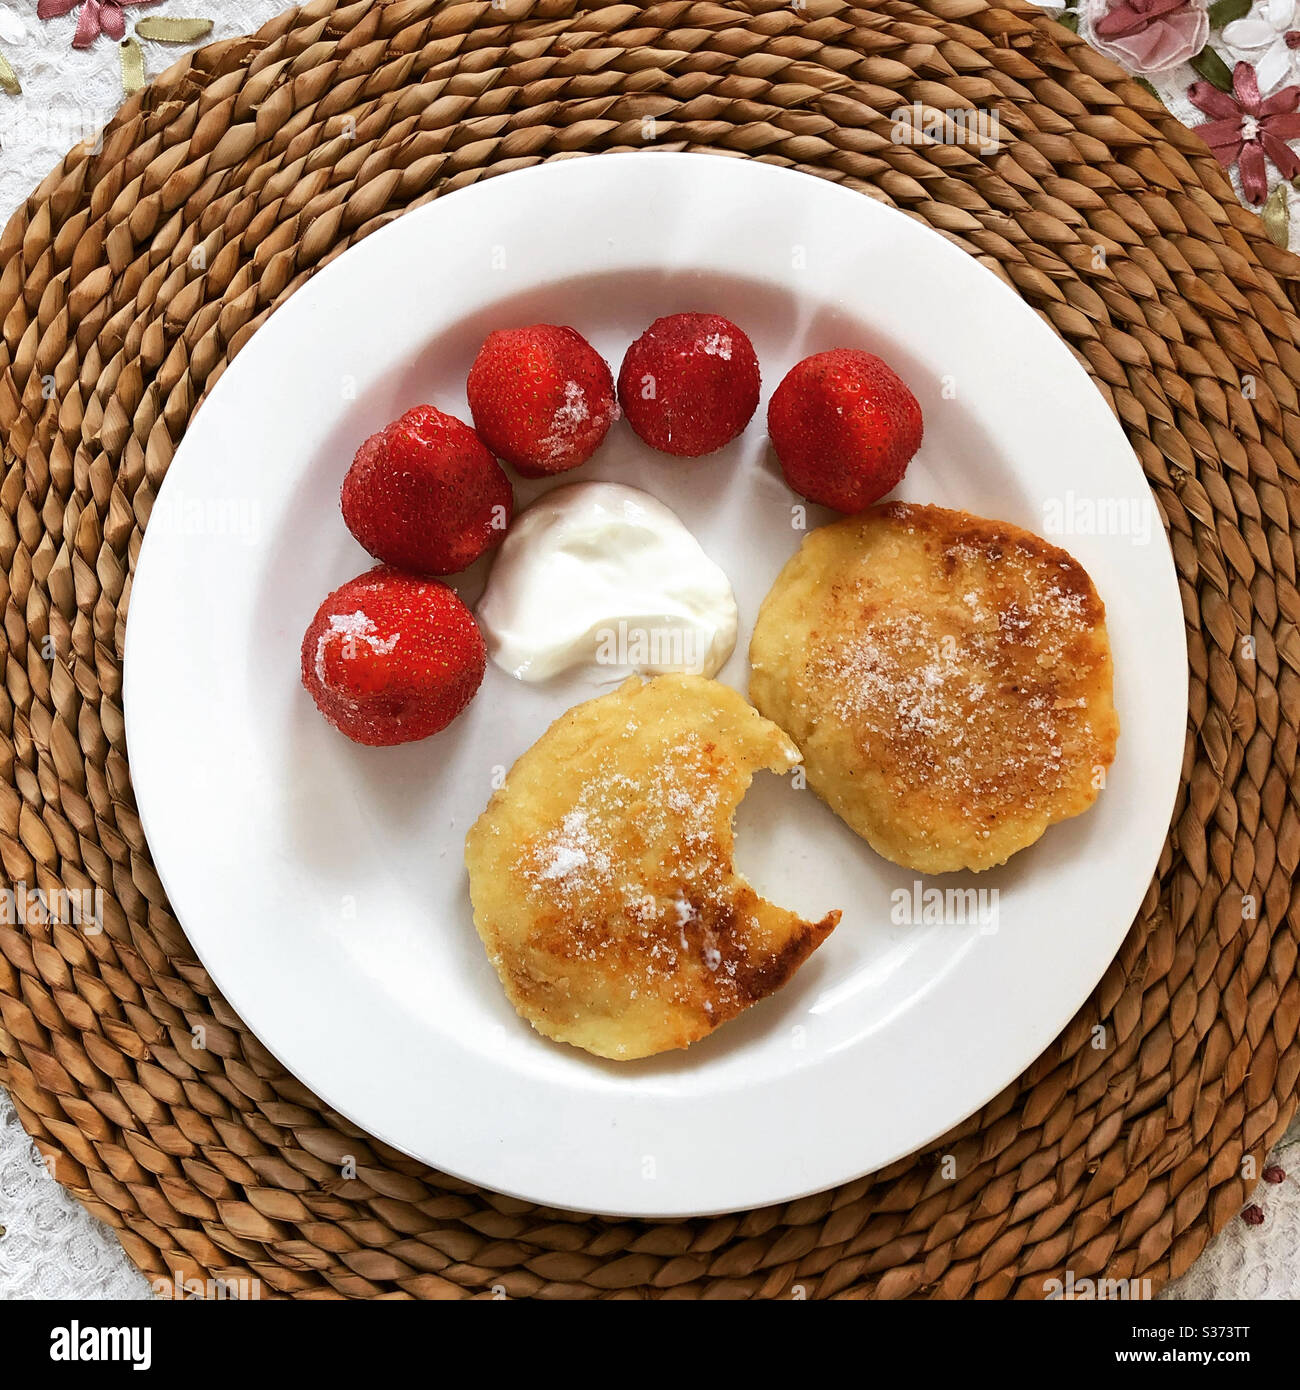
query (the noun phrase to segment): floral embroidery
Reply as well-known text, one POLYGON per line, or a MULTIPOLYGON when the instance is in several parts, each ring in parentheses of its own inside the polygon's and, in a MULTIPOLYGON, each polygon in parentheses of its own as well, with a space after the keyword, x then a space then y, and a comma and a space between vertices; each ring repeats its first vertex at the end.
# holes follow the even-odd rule
POLYGON ((1160 73, 1189 60, 1204 47, 1209 35, 1208 0, 1086 0, 1084 14, 1095 46, 1133 72, 1140 74, 1160 73))
POLYGON ((1300 30, 1296 25, 1297 0, 1259 0, 1252 13, 1227 25, 1223 31, 1223 39, 1234 49, 1241 50, 1252 55, 1260 90, 1269 93, 1292 74, 1293 52, 1300 43, 1300 30))
POLYGON ((1227 168, 1237 164, 1246 198, 1257 207, 1264 202, 1267 194, 1267 164, 1270 160, 1287 180, 1300 175, 1300 157, 1284 142, 1300 136, 1300 86, 1289 86, 1268 97, 1262 99, 1254 67, 1242 61, 1233 70, 1233 93, 1225 93, 1207 82, 1194 82, 1187 92, 1192 103, 1214 119, 1193 128, 1207 142, 1219 163, 1227 168))
POLYGON ((126 6, 152 4, 157 0, 38 0, 38 19, 47 20, 67 14, 80 5, 77 27, 72 43, 75 48, 87 48, 102 33, 118 42, 125 36, 125 16, 123 12, 126 6))

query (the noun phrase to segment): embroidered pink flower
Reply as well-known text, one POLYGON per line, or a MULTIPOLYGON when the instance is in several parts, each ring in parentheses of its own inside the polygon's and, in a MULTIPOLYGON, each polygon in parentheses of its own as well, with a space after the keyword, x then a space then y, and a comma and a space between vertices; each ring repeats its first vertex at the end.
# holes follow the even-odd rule
POLYGON ((1300 86, 1287 86, 1266 99, 1261 97, 1255 71, 1249 63, 1239 62, 1233 70, 1233 93, 1225 93, 1204 80, 1193 83, 1187 92, 1191 102, 1214 119, 1193 128, 1208 144, 1219 163, 1226 169, 1237 163, 1245 196, 1253 205, 1263 204, 1267 195, 1267 164, 1270 160, 1287 180, 1300 176, 1300 157, 1285 141, 1300 137, 1300 86))
POLYGON ((1209 35, 1208 0, 1086 0, 1082 10, 1089 29, 1087 35, 1096 47, 1133 73, 1146 74, 1162 72, 1190 59, 1204 47, 1209 35))
POLYGON ((86 48, 102 33, 119 42, 125 36, 125 17, 123 11, 126 6, 156 3, 156 0, 38 0, 38 19, 47 20, 67 14, 80 5, 77 27, 72 44, 77 48, 86 48))

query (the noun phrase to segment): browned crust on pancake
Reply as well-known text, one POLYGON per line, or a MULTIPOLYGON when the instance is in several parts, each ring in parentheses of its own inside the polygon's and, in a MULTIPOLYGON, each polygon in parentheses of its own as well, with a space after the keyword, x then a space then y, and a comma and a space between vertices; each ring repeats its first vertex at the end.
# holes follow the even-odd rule
POLYGON ((1077 597, 1083 605, 1082 619, 1091 626, 1105 621, 1105 607, 1085 569, 1068 552, 1037 535, 1010 523, 979 517, 965 511, 893 501, 876 508, 878 515, 908 526, 916 531, 933 536, 944 546, 942 565, 946 577, 953 577, 957 568, 957 545, 964 545, 976 551, 990 564, 1001 562, 1012 551, 1028 560, 1060 568, 1056 582, 1065 593, 1077 597))
POLYGON ((751 645, 751 697, 760 710, 788 731, 803 751, 810 784, 846 822, 888 858, 924 872, 990 868, 1040 837, 1047 826, 1091 806, 1115 753, 1117 732, 1104 606, 1084 568, 1061 548, 1014 525, 937 507, 892 502, 810 533, 763 603, 751 645))
POLYGON ((615 1060, 628 1060, 691 1044, 785 984, 838 923, 838 911, 811 923, 763 899, 733 870, 733 812, 757 768, 788 771, 799 755, 788 739, 733 691, 698 676, 663 676, 644 685, 635 677, 615 692, 570 710, 519 760, 466 839, 466 857, 477 930, 515 1008, 543 1034, 615 1060))

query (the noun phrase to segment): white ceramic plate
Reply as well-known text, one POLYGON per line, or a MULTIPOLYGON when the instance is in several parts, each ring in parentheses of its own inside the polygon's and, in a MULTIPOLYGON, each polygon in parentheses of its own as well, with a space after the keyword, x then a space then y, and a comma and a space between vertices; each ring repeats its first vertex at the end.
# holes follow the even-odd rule
MULTIPOLYGON (((928 1144, 1014 1079, 1064 1027, 1111 961, 1142 898, 1165 835, 1178 780, 1186 714, 1184 626, 1172 560, 1137 462, 1102 399, 1061 341, 996 278, 933 232, 859 194, 795 173, 740 159, 651 152, 558 162, 481 183, 404 216, 322 270, 257 332, 197 414, 171 467, 146 534, 132 595, 126 657, 126 715, 133 783, 152 853, 178 917, 221 990, 267 1047, 330 1104, 391 1144, 461 1177, 538 1202, 604 1213, 663 1216, 748 1208, 827 1188, 928 1144), (464 833, 487 801, 494 779, 591 685, 524 686, 492 667, 470 710, 440 737, 391 750, 356 747, 325 724, 298 683, 300 637, 325 593, 370 565, 339 517, 339 483, 360 440, 414 404, 429 401, 466 419, 466 370, 489 329, 541 321, 574 324, 616 368, 628 343, 656 316, 694 308, 722 313, 747 329, 763 364, 764 402, 741 440, 702 462, 656 456, 620 422, 592 463, 559 481, 601 477, 642 486, 672 506, 731 577, 741 610, 741 642, 720 678, 746 689, 748 640, 760 600, 800 538, 798 505, 764 446, 765 397, 798 358, 838 345, 879 351, 913 387, 925 414, 925 441, 898 496, 959 507, 1051 534, 1089 569, 1108 607, 1122 735, 1107 787, 1092 812, 1058 827, 1000 871, 932 882, 997 890, 996 923, 895 922, 917 876, 877 857, 809 793, 762 773, 738 814, 739 864, 762 893, 812 916, 841 906, 843 923, 785 990, 682 1054, 617 1065, 541 1039, 509 1007, 472 926, 462 854, 464 833)), ((454 582, 471 603, 483 587, 483 564, 454 582)), ((517 484, 521 505, 550 484, 517 484)))

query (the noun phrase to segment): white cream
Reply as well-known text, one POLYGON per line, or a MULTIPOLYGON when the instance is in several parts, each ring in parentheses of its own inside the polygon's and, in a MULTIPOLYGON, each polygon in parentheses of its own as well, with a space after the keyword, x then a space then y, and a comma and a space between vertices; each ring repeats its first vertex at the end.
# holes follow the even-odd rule
POLYGON ((712 677, 735 648, 738 618, 734 595, 726 575, 707 555, 673 511, 642 490, 615 483, 587 482, 567 485, 547 493, 514 520, 500 548, 476 614, 493 661, 516 678, 537 682, 576 668, 597 682, 613 681, 633 672, 649 675, 682 670, 712 677))

